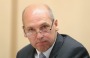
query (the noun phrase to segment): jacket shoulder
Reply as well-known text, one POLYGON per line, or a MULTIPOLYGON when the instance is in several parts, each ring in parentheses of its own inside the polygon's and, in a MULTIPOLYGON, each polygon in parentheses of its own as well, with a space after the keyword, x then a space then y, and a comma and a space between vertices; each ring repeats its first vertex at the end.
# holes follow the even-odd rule
POLYGON ((36 50, 32 47, 33 46, 29 44, 23 48, 22 49, 18 51, 16 58, 24 58, 29 57, 27 56, 35 51, 36 50))
POLYGON ((59 53, 59 56, 62 56, 62 58, 64 57, 65 58, 66 57, 66 58, 74 58, 75 56, 76 58, 83 58, 83 57, 87 57, 88 58, 89 55, 85 47, 82 44, 71 37, 67 35, 64 34, 61 34, 61 35, 64 38, 64 42, 61 49, 60 49, 60 51, 59 51, 60 53, 59 53), (62 52, 62 53, 61 53, 62 52), (62 55, 63 55, 63 56, 62 55))
POLYGON ((33 49, 33 47, 29 44, 27 45, 20 50, 19 52, 24 52, 24 53, 29 51, 33 49))
POLYGON ((66 45, 65 46, 70 48, 71 47, 75 48, 76 47, 84 47, 81 43, 74 39, 68 35, 64 34, 61 34, 64 39, 64 44, 62 45, 66 45))

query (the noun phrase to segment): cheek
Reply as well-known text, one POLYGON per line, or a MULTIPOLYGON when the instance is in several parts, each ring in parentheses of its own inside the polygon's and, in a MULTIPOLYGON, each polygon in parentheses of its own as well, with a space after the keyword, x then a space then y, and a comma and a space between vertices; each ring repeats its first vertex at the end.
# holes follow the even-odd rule
POLYGON ((29 41, 32 46, 35 47, 35 45, 36 41, 33 39, 28 38, 29 41))
POLYGON ((47 34, 46 39, 47 43, 48 42, 51 46, 55 40, 53 36, 54 35, 51 35, 47 34))

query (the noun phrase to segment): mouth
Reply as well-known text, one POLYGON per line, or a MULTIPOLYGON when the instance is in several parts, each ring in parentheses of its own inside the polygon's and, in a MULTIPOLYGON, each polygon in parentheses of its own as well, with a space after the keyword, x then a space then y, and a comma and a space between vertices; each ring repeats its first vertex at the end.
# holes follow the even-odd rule
POLYGON ((38 42, 37 45, 42 46, 46 45, 47 43, 47 41, 41 41, 43 42, 38 42))

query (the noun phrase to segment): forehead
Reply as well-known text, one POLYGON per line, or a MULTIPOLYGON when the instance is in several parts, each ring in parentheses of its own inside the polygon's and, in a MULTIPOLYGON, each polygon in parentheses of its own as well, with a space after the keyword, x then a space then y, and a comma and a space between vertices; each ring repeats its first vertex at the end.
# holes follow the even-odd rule
POLYGON ((25 26, 29 26, 36 25, 36 26, 46 22, 50 24, 51 20, 49 12, 45 9, 37 9, 39 8, 32 10, 27 10, 24 14, 23 18, 24 20, 23 21, 25 26))
POLYGON ((36 27, 36 28, 41 26, 42 25, 49 24, 50 25, 51 23, 51 19, 45 18, 40 18, 38 19, 31 19, 25 22, 25 26, 26 28, 31 27, 36 27))

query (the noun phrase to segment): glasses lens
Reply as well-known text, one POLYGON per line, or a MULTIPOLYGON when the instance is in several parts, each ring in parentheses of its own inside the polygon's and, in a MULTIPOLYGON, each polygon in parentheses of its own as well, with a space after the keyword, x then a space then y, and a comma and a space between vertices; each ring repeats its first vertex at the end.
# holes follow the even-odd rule
MULTIPOLYGON (((50 32, 52 28, 53 23, 53 21, 51 26, 49 25, 43 25, 40 29, 39 34, 40 32, 42 36, 43 35, 47 33, 51 33, 50 32)), ((36 37, 36 36, 38 32, 37 31, 33 29, 28 29, 30 30, 26 32, 27 37, 29 38, 36 37)))

